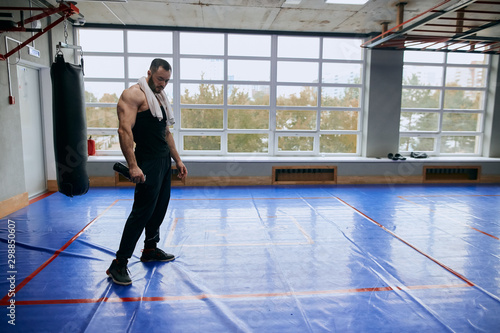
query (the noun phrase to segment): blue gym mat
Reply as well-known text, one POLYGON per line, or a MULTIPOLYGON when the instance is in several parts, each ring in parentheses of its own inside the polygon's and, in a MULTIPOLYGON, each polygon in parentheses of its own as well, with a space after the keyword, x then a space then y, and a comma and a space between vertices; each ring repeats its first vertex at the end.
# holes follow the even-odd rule
POLYGON ((176 260, 168 263, 143 263, 139 261, 143 242, 142 237, 129 264, 133 285, 116 286, 105 274, 118 247, 124 224, 133 203, 133 188, 91 188, 85 196, 69 198, 59 193, 51 194, 0 220, 0 254, 1 332, 362 332, 500 332, 500 185, 357 185, 348 186, 173 187, 171 202, 161 230, 160 248, 176 255, 176 260))

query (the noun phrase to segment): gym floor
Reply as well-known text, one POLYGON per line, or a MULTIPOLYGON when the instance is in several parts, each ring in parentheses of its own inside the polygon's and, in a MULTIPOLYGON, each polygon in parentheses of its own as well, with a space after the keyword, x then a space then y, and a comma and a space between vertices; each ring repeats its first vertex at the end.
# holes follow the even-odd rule
POLYGON ((173 187, 169 210, 163 224, 159 247, 177 256, 176 260, 168 263, 143 263, 139 261, 143 242, 141 238, 129 264, 133 285, 124 287, 113 284, 105 273, 118 247, 123 226, 132 206, 133 188, 91 188, 85 196, 70 198, 58 193, 50 193, 33 200, 30 205, 0 220, 0 281, 1 301, 0 332, 352 332, 498 332, 500 327, 500 184, 488 185, 392 185, 217 187, 173 187))

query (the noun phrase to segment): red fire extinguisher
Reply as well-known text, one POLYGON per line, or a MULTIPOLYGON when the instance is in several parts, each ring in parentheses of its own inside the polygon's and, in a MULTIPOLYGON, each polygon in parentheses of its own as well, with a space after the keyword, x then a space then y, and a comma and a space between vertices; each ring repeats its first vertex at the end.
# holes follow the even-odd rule
POLYGON ((88 140, 88 155, 91 156, 92 156, 96 154, 96 152, 95 139, 94 141, 90 135, 90 138, 88 140))

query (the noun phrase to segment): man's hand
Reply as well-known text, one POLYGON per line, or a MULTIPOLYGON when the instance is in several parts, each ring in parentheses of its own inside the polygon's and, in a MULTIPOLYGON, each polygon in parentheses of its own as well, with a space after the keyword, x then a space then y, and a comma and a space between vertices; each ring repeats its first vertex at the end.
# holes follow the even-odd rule
POLYGON ((141 169, 137 166, 129 169, 130 174, 130 178, 133 183, 144 183, 146 180, 146 175, 144 175, 141 169))
POLYGON ((184 162, 178 162, 180 163, 176 163, 176 167, 178 171, 178 173, 177 177, 182 180, 184 181, 187 176, 188 173, 187 169, 183 163, 184 162))

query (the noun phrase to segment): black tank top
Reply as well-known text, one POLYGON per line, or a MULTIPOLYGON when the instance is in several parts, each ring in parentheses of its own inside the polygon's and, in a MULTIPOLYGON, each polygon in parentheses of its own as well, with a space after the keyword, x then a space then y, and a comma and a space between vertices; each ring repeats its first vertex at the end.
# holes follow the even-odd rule
POLYGON ((132 131, 136 145, 135 152, 136 158, 141 160, 165 157, 169 154, 169 149, 166 140, 166 114, 162 105, 161 110, 164 118, 161 121, 157 118, 153 116, 150 110, 143 111, 137 113, 136 121, 132 131))

